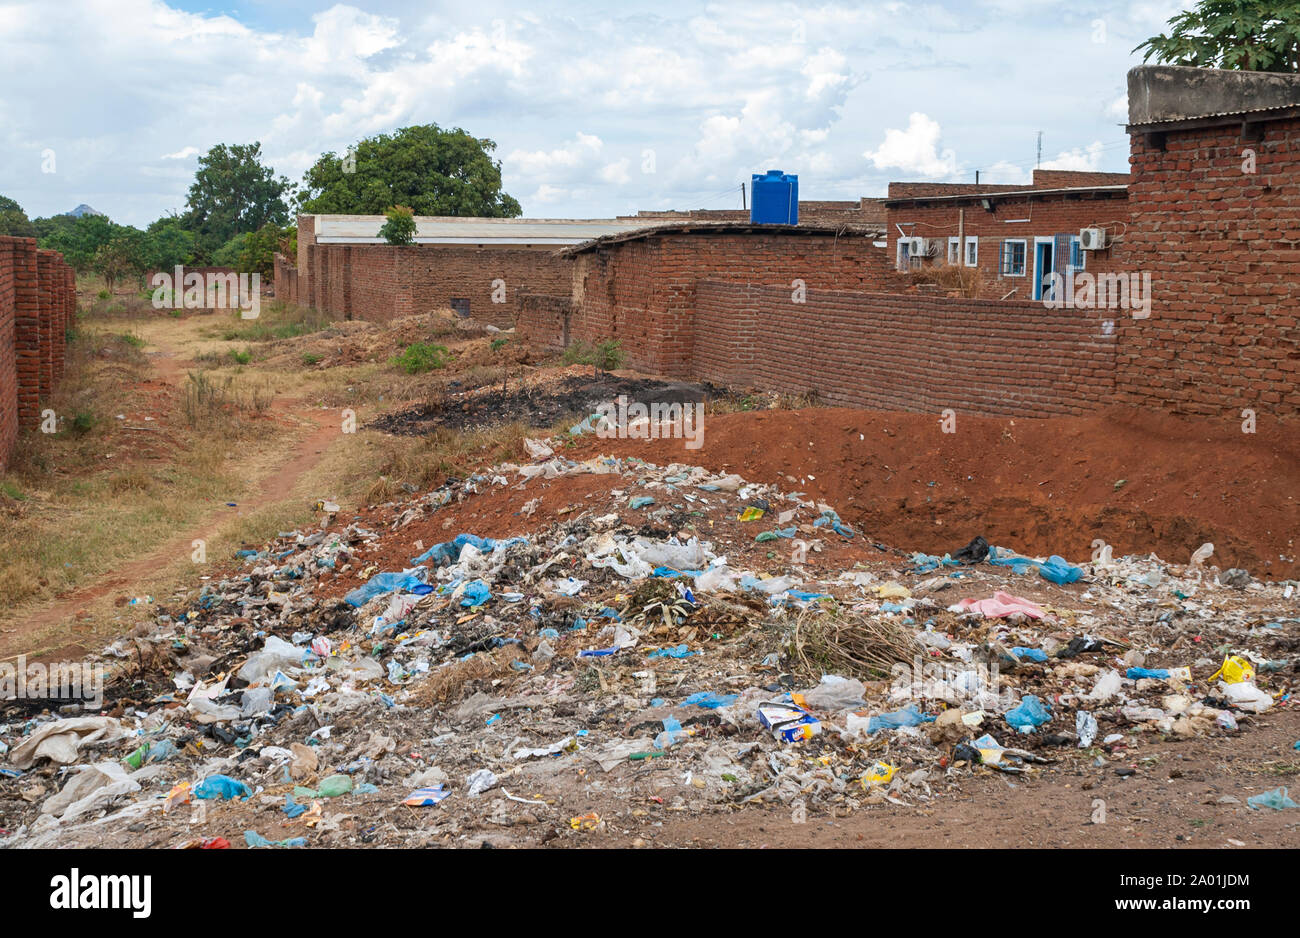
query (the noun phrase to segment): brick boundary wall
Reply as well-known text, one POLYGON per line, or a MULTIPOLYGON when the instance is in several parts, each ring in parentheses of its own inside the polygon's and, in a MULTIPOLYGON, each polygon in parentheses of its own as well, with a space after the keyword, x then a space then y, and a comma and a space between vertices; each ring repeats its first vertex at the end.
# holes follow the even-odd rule
POLYGON ((815 392, 820 403, 883 410, 940 413, 948 407, 961 414, 1039 417, 1086 414, 1114 401, 1115 332, 1098 311, 1045 308, 1041 303, 808 289, 805 303, 793 303, 788 288, 705 280, 698 285, 690 377, 714 383, 791 393, 815 392))
MULTIPOLYGON (((688 377, 695 333, 689 317, 697 308, 696 289, 699 281, 708 278, 747 283, 780 284, 789 298, 798 280, 808 289, 902 291, 910 280, 891 269, 883 250, 873 247, 871 237, 860 235, 722 232, 697 231, 654 235, 595 247, 576 255, 573 276, 571 338, 594 343, 608 338, 620 339, 631 367, 672 377, 688 377)), ((518 328, 536 342, 541 324, 523 318, 518 328)))
POLYGON ((295 304, 299 303, 299 295, 300 283, 298 269, 285 255, 277 253, 274 256, 274 279, 273 283, 275 299, 282 301, 295 304))
POLYGON ((340 318, 380 321, 450 308, 452 299, 467 299, 471 318, 505 328, 511 326, 520 309, 520 298, 528 293, 565 294, 572 288, 572 262, 547 250, 498 248, 485 249, 444 245, 354 245, 310 243, 306 246, 307 278, 297 269, 299 301, 340 318), (504 302, 496 302, 499 291, 494 281, 504 281, 504 302))
POLYGON ((565 350, 570 342, 571 319, 575 306, 571 297, 556 295, 526 294, 520 297, 518 314, 515 321, 517 331, 528 337, 531 342, 542 350, 556 352, 565 350))
POLYGON ((0 236, 0 469, 6 467, 20 429, 37 426, 40 419, 40 408, 64 373, 66 333, 75 318, 76 302, 75 274, 58 252, 38 250, 34 239, 0 236))
POLYGON ((1141 133, 1132 134, 1129 229, 1117 252, 1123 268, 1151 274, 1152 305, 1150 319, 1119 319, 1120 346, 1117 361, 1117 385, 1120 401, 1190 414, 1239 416, 1244 407, 1272 414, 1300 414, 1300 118, 1263 122, 1261 140, 1243 140, 1240 122, 1227 126, 1168 131, 1162 151, 1141 133), (1244 150, 1256 152, 1255 174, 1243 172, 1244 150))

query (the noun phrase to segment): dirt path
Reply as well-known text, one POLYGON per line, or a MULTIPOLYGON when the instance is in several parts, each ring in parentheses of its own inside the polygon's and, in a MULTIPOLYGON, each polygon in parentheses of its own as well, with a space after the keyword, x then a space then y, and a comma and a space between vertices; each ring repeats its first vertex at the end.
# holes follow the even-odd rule
MULTIPOLYGON (((286 499, 300 477, 317 465, 332 442, 338 438, 340 425, 334 412, 305 406, 300 399, 277 398, 269 408, 275 419, 311 428, 285 452, 285 460, 262 479, 257 491, 242 499, 236 508, 211 512, 193 528, 170 539, 149 551, 42 607, 35 608, 0 635, 0 661, 10 659, 31 649, 35 637, 53 626, 72 623, 93 603, 143 580, 183 556, 190 556, 194 539, 209 541, 230 521, 286 499)), ((159 345, 159 352, 150 357, 159 378, 178 386, 188 373, 170 348, 159 345)), ((67 660, 82 657, 89 649, 76 641, 42 652, 31 660, 67 660)))

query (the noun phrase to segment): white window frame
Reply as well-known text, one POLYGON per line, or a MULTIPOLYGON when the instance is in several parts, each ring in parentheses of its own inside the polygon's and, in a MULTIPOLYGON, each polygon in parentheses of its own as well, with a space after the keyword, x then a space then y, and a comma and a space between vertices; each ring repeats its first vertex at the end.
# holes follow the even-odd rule
POLYGON ((1007 255, 1007 245, 1019 243, 1024 250, 1022 265, 1022 270, 1018 273, 1012 273, 999 270, 999 276, 1008 277, 1022 278, 1027 276, 1027 271, 1029 267, 1028 240, 1025 238, 1015 238, 1013 239, 1003 239, 1002 243, 1003 245, 1002 256, 1004 259, 1007 255))
POLYGON ((948 246, 947 263, 951 266, 955 266, 959 263, 961 250, 959 237, 948 237, 948 246))
POLYGON ((896 269, 899 271, 905 271, 910 270, 910 251, 908 245, 909 238, 900 236, 896 242, 896 269))
POLYGON ((978 266, 978 237, 968 236, 966 239, 966 255, 964 259, 964 266, 973 268, 978 266))

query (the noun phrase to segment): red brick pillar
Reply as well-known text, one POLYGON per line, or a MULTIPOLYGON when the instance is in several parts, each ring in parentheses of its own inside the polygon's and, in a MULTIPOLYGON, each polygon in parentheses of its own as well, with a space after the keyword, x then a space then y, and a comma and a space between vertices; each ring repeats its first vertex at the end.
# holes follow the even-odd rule
POLYGON ((36 426, 39 421, 39 388, 41 365, 41 329, 36 244, 35 239, 16 239, 13 248, 14 288, 14 338, 18 420, 21 427, 36 426))
POLYGON ((17 381, 14 340, 14 264, 13 249, 17 239, 0 236, 0 470, 6 468, 18 431, 17 396, 17 381))
POLYGON ((40 325, 40 364, 38 390, 38 401, 44 402, 48 400, 54 386, 54 347, 56 343, 54 312, 55 264, 60 257, 55 251, 39 250, 37 254, 38 295, 40 325))

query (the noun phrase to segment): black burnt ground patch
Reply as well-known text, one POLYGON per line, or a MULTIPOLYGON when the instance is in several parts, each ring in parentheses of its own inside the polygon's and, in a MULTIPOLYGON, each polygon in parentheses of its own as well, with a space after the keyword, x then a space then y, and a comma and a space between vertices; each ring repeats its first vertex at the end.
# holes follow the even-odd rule
POLYGON ((472 429, 519 421, 538 428, 549 427, 568 417, 578 419, 591 413, 602 403, 616 402, 621 394, 630 403, 652 404, 695 403, 723 397, 726 392, 712 385, 627 378, 603 374, 595 377, 569 376, 557 385, 502 390, 492 389, 448 395, 444 400, 429 402, 379 417, 368 426, 397 435, 424 435, 439 428, 472 429))

